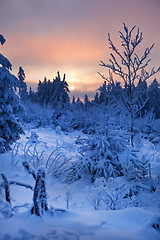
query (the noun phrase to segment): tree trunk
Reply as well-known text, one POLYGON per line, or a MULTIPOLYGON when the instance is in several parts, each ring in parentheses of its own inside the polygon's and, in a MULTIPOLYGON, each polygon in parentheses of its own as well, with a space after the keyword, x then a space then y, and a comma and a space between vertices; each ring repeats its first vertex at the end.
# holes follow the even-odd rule
POLYGON ((133 138, 133 133, 134 135, 133 130, 133 126, 131 126, 131 146, 134 147, 133 138))
POLYGON ((32 214, 37 214, 35 215, 39 216, 43 215, 44 211, 47 211, 48 209, 47 203, 47 199, 45 185, 45 171, 43 169, 39 169, 37 173, 36 181, 34 190, 33 203, 33 207, 31 211, 32 214))
POLYGON ((9 202, 10 205, 11 203, 10 192, 9 188, 9 184, 7 179, 5 175, 3 174, 1 174, 2 178, 4 182, 5 194, 5 198, 7 202, 9 202))

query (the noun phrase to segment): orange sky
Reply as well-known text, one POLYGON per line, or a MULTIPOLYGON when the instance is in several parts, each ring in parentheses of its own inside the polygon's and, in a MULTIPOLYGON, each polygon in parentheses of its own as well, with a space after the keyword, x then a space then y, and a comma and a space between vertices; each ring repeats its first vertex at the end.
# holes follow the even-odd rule
MULTIPOLYGON (((66 73, 66 79, 70 86, 75 86, 76 95, 79 91, 86 92, 93 92, 104 82, 97 73, 99 71, 107 74, 107 69, 103 69, 99 65, 100 59, 108 63, 109 51, 109 47, 107 41, 107 34, 109 32, 114 42, 119 46, 120 41, 118 31, 122 29, 122 23, 125 22, 130 28, 135 25, 140 27, 143 34, 144 39, 141 45, 142 49, 149 46, 154 42, 155 46, 151 55, 152 60, 150 65, 157 67, 160 65, 160 0, 64 0, 0 0, 0 14, 1 32, 8 41, 1 48, 0 52, 10 60, 13 66, 13 72, 16 76, 20 65, 22 66, 26 75, 26 81, 29 85, 34 82, 35 87, 40 79, 43 80, 45 75, 51 81, 59 70, 61 74, 66 73)), ((160 75, 158 72, 156 80, 160 80, 160 75)))

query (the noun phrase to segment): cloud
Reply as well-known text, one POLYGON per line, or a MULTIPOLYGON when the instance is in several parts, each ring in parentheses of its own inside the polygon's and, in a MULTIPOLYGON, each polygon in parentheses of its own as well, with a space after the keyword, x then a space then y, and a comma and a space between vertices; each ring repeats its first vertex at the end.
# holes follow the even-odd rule
POLYGON ((39 62, 37 63, 45 62, 46 64, 53 63, 64 63, 64 62, 68 64, 76 62, 90 62, 95 61, 94 59, 98 58, 102 53, 101 47, 99 49, 99 44, 96 40, 84 38, 79 38, 71 36, 64 36, 66 37, 61 36, 51 35, 43 37, 22 35, 12 35, 12 41, 8 42, 6 50, 8 54, 12 56, 19 61, 21 59, 25 59, 26 63, 31 62, 29 63, 39 62))
POLYGON ((140 27, 140 29, 143 33, 144 39, 142 46, 143 49, 150 46, 154 41, 156 45, 152 52, 151 56, 153 65, 157 66, 160 61, 160 45, 159 41, 160 37, 160 14, 159 16, 160 7, 159 0, 91 0, 22 0, 1 0, 1 5, 0 12, 1 32, 7 40, 6 44, 1 49, 2 53, 11 60, 15 74, 19 66, 22 65, 26 73, 28 81, 37 81, 46 75, 52 79, 58 70, 63 73, 65 72, 71 79, 75 78, 75 82, 79 84, 79 90, 89 90, 94 89, 97 82, 97 71, 104 71, 106 75, 108 71, 99 69, 99 65, 100 59, 108 63, 109 53, 109 46, 107 42, 107 34, 110 33, 112 39, 118 48, 120 48, 120 41, 118 31, 122 29, 122 23, 124 22, 130 27, 135 25, 140 27))

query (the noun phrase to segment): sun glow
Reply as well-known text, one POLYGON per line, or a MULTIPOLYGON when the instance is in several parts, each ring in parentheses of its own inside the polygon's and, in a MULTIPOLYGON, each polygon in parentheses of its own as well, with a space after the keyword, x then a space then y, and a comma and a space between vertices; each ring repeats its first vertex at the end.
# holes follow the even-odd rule
POLYGON ((72 91, 76 90, 75 89, 75 86, 72 85, 72 87, 71 85, 69 89, 72 91))

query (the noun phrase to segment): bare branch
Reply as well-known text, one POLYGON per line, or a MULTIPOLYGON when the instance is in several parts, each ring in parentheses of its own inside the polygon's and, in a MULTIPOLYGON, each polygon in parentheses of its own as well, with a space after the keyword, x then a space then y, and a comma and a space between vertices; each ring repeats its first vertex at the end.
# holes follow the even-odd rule
POLYGON ((22 186, 26 188, 28 188, 32 190, 34 189, 31 185, 19 182, 12 180, 13 181, 9 181, 9 185, 13 185, 14 184, 15 185, 22 186))
POLYGON ((114 45, 110 38, 110 34, 108 32, 108 39, 110 47, 110 49, 111 49, 121 58, 123 63, 127 65, 127 63, 125 59, 123 57, 119 52, 118 50, 114 45))
POLYGON ((142 108, 143 110, 146 105, 149 99, 148 97, 143 103, 141 106, 140 105, 138 109, 135 113, 135 119, 138 115, 142 110, 142 108))
POLYGON ((29 174, 31 174, 36 181, 36 175, 34 169, 31 167, 30 166, 27 161, 23 161, 22 164, 29 174))

